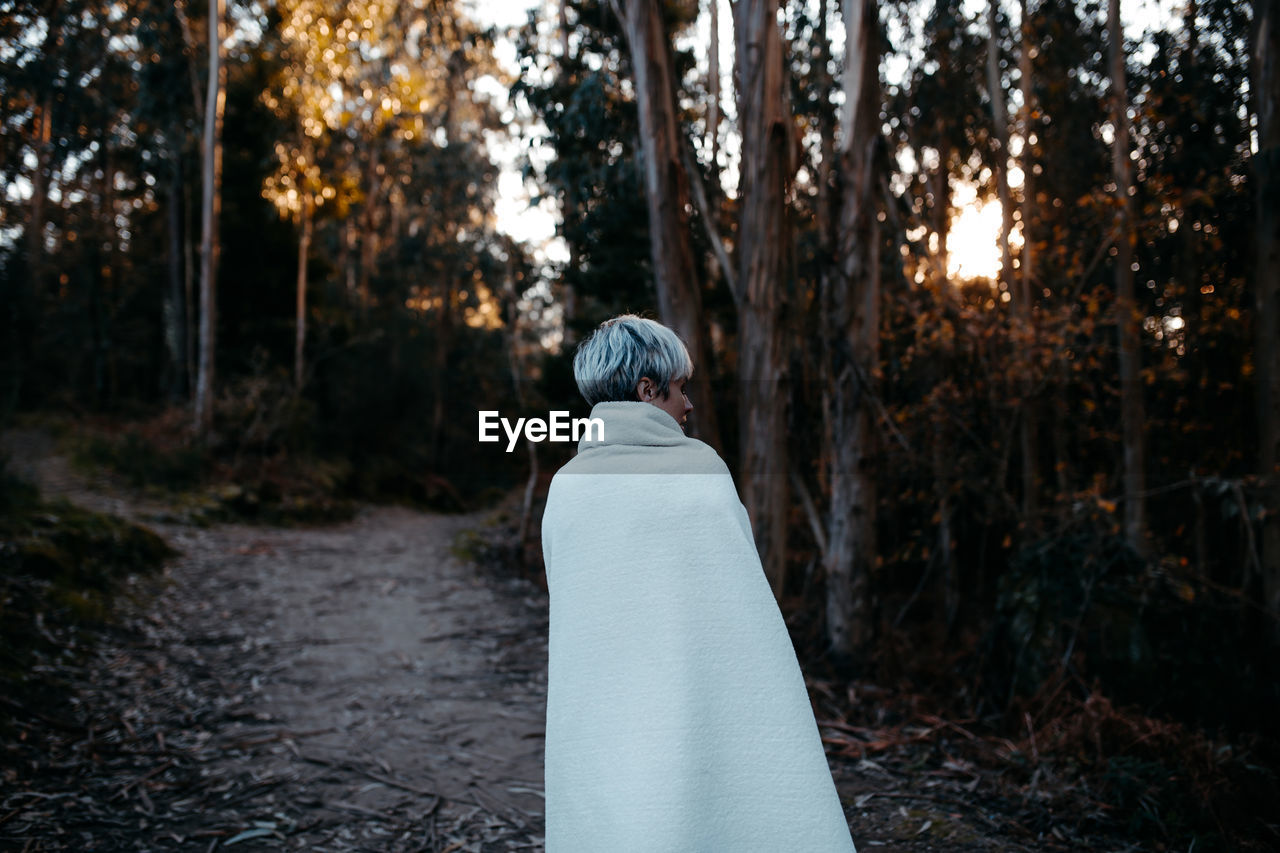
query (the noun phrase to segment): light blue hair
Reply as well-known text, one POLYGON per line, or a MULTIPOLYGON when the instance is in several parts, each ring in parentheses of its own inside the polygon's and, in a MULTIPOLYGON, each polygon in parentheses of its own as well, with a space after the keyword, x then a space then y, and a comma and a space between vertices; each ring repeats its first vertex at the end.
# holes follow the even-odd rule
POLYGON ((670 382, 691 378, 693 371, 693 364, 687 348, 674 331, 658 322, 630 314, 624 314, 604 322, 578 346, 573 363, 575 379, 580 392, 591 406, 601 402, 636 401, 636 385, 643 376, 655 382, 664 400, 668 395, 670 382))

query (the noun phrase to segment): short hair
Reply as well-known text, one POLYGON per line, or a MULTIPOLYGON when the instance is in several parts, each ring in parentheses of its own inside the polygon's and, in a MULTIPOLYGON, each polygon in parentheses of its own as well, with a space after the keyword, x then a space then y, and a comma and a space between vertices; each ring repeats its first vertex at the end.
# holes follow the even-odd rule
POLYGON ((686 346, 673 330, 658 322, 631 314, 624 314, 604 322, 588 337, 579 344, 573 362, 575 380, 582 395, 590 405, 605 402, 637 400, 635 387, 643 376, 653 380, 664 399, 668 396, 670 382, 691 378, 693 371, 693 363, 686 346))

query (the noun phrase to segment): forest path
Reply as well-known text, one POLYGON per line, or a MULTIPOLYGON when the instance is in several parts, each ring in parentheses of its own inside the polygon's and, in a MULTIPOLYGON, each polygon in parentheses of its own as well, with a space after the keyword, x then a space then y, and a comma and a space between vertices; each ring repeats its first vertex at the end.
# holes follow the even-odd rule
MULTIPOLYGON (((129 635, 102 648, 84 671, 83 703, 92 707, 87 739, 134 743, 124 762, 98 761, 98 770, 119 774, 105 803, 83 798, 86 813, 32 824, 41 849, 214 849, 236 840, 236 849, 357 850, 541 850, 543 723, 545 704, 546 596, 530 582, 484 575, 450 551, 458 534, 484 525, 485 515, 438 515, 391 507, 365 508, 349 523, 323 528, 269 528, 230 524, 201 528, 155 521, 163 507, 80 477, 39 433, 22 431, 4 436, 12 467, 41 486, 42 493, 145 522, 181 553, 167 567, 163 590, 144 602, 129 635)), ((71 755, 87 752, 83 744, 66 744, 71 755)))

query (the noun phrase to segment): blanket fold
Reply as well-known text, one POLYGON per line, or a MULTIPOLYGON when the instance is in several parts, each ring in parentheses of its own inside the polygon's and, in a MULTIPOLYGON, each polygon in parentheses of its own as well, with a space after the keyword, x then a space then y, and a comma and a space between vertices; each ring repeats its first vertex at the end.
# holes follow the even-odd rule
POLYGON ((604 438, 581 441, 578 455, 553 478, 543 522, 543 544, 550 598, 549 670, 545 764, 547 853, 672 853, 688 851, 851 853, 854 848, 828 766, 793 646, 760 564, 747 515, 725 464, 710 446, 684 435, 672 416, 645 402, 598 403, 590 415, 603 421, 604 438))

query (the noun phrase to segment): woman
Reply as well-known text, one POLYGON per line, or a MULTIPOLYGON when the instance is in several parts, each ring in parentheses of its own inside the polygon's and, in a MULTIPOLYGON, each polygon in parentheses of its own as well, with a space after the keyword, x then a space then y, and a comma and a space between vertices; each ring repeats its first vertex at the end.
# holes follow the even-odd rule
POLYGON ((543 547, 550 597, 549 669, 545 771, 547 853, 674 853, 678 851, 849 853, 854 850, 789 635, 763 573, 747 516, 724 463, 709 445, 685 436, 681 427, 692 407, 683 391, 694 369, 687 350, 673 331, 653 321, 626 314, 607 322, 579 346, 573 363, 577 385, 604 429, 581 440, 578 455, 557 473, 550 487, 543 523, 543 547))

